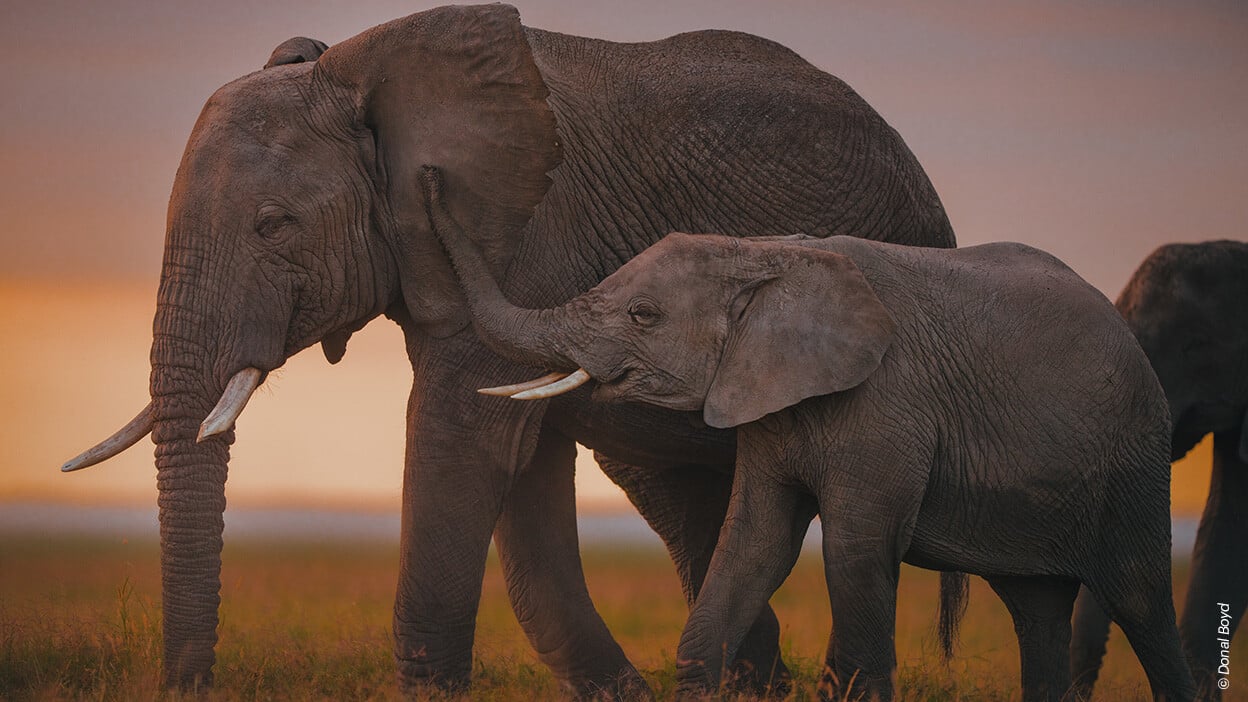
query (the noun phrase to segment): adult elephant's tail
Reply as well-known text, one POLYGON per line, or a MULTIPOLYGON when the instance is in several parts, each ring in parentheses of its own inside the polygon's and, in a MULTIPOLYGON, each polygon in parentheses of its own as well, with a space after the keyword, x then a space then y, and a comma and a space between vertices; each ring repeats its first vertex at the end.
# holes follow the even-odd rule
POLYGON ((938 635, 943 657, 947 661, 952 658, 953 651, 957 636, 957 630, 968 606, 969 582, 966 573, 942 571, 940 575, 940 591, 938 615, 938 635))

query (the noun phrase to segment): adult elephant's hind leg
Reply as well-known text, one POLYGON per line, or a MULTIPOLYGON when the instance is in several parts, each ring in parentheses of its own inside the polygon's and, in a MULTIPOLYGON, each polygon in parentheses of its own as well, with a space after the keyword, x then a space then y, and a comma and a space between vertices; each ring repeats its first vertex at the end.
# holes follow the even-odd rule
POLYGON ((578 545, 574 488, 575 443, 546 426, 542 429, 532 461, 518 474, 506 500, 494 534, 511 602, 523 629, 541 659, 577 698, 650 699, 650 690, 612 636, 593 605, 586 588, 578 545))
MULTIPOLYGON (((649 525, 663 540, 677 569, 687 604, 692 607, 700 591, 713 555, 727 510, 732 488, 732 472, 730 466, 721 471, 695 464, 663 470, 642 467, 615 460, 597 451, 594 458, 611 480, 622 489, 649 525)), ((780 654, 778 621, 770 606, 764 606, 743 640, 729 671, 733 687, 741 691, 784 697, 791 689, 791 675, 780 654)))
POLYGON ((1057 577, 994 577, 987 580, 1006 605, 1013 619, 1020 650, 1023 702, 1057 702, 1063 699, 1071 685, 1069 654, 1071 634, 1071 614, 1079 586, 1078 581, 1057 577))
POLYGON ((1109 616, 1086 587, 1081 587, 1076 600, 1072 626, 1072 639, 1070 649, 1070 662, 1074 691, 1080 700, 1090 698, 1105 655, 1111 622, 1109 616))

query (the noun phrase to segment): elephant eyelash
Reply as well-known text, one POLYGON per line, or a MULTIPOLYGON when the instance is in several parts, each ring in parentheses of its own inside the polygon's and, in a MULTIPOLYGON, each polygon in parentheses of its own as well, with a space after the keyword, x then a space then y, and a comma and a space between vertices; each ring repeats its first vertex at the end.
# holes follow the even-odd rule
POLYGON ((663 320, 663 314, 653 303, 643 300, 632 303, 628 310, 628 314, 631 320, 638 325, 647 326, 654 326, 663 320))
POLYGON ((255 227, 256 232, 261 238, 268 239, 274 239, 280 237, 284 231, 296 223, 295 218, 288 214, 282 214, 262 217, 257 223, 255 227))

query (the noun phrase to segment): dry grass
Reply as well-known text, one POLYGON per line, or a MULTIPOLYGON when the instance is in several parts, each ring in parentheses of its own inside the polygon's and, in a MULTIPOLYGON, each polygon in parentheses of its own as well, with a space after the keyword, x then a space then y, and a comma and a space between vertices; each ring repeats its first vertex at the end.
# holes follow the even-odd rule
MULTIPOLYGON (((214 699, 398 699, 391 657, 390 619, 398 551, 393 544, 235 543, 224 554, 222 617, 214 699)), ((159 689, 159 574, 155 544, 59 538, 0 536, 0 698, 129 700, 168 697, 159 689)), ((1016 647, 1009 616, 983 582, 976 580, 957 658, 948 669, 939 662, 932 633, 937 582, 934 574, 909 568, 903 573, 898 622, 899 685, 905 700, 1017 700, 1016 647)), ((594 599, 611 629, 662 699, 673 691, 674 652, 685 614, 674 572, 663 553, 649 549, 601 548, 586 550, 585 565, 594 599)), ((561 694, 555 680, 536 660, 509 609, 497 563, 491 559, 479 618, 473 688, 464 700, 550 699, 561 694)), ((805 554, 789 581, 773 600, 784 629, 784 646, 799 678, 793 699, 813 699, 816 668, 831 624, 818 554, 805 554)), ((1145 699, 1144 677, 1120 634, 1115 633, 1099 699, 1122 700, 1145 699)), ((1228 700, 1247 699, 1248 649, 1242 636, 1233 658, 1244 666, 1228 700)))

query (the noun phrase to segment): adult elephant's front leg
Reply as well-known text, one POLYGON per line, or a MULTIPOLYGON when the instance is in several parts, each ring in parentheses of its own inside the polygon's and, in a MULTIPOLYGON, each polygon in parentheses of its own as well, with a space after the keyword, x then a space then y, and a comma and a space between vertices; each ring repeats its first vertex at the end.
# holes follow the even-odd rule
MULTIPOLYGON (((650 469, 615 460, 597 451, 594 457, 608 477, 622 489, 650 526, 663 540, 676 566, 687 603, 692 607, 700 591, 715 549, 731 495, 732 475, 730 467, 720 471, 702 466, 691 465, 662 469, 650 469)), ((739 648, 728 676, 736 688, 760 694, 786 695, 791 687, 791 675, 779 653, 779 624, 770 606, 764 606, 739 648)))
POLYGON ((409 350, 416 379, 409 399, 400 550, 400 569, 394 616, 395 651, 401 688, 412 694, 431 684, 443 688, 463 687, 470 678, 474 630, 489 543, 517 466, 527 464, 536 447, 541 415, 531 407, 478 395, 471 390, 504 371, 474 372, 489 366, 488 353, 460 340, 447 340, 435 351, 420 339, 409 335, 409 350))
POLYGON ((604 697, 612 699, 650 699, 650 690, 611 635, 593 605, 586 588, 579 551, 575 509, 574 477, 576 449, 573 441, 547 426, 541 431, 532 460, 518 474, 505 502, 503 512, 494 533, 508 590, 517 617, 539 657, 577 697, 604 697))
POLYGON ((1218 699, 1220 695, 1218 669, 1221 659, 1220 640, 1232 638, 1248 604, 1248 558, 1243 554, 1248 545, 1248 468, 1239 455, 1240 432, 1221 432, 1214 435, 1213 471, 1209 494, 1199 527, 1191 565, 1191 578, 1179 627, 1181 638, 1199 690, 1199 699, 1218 699))

